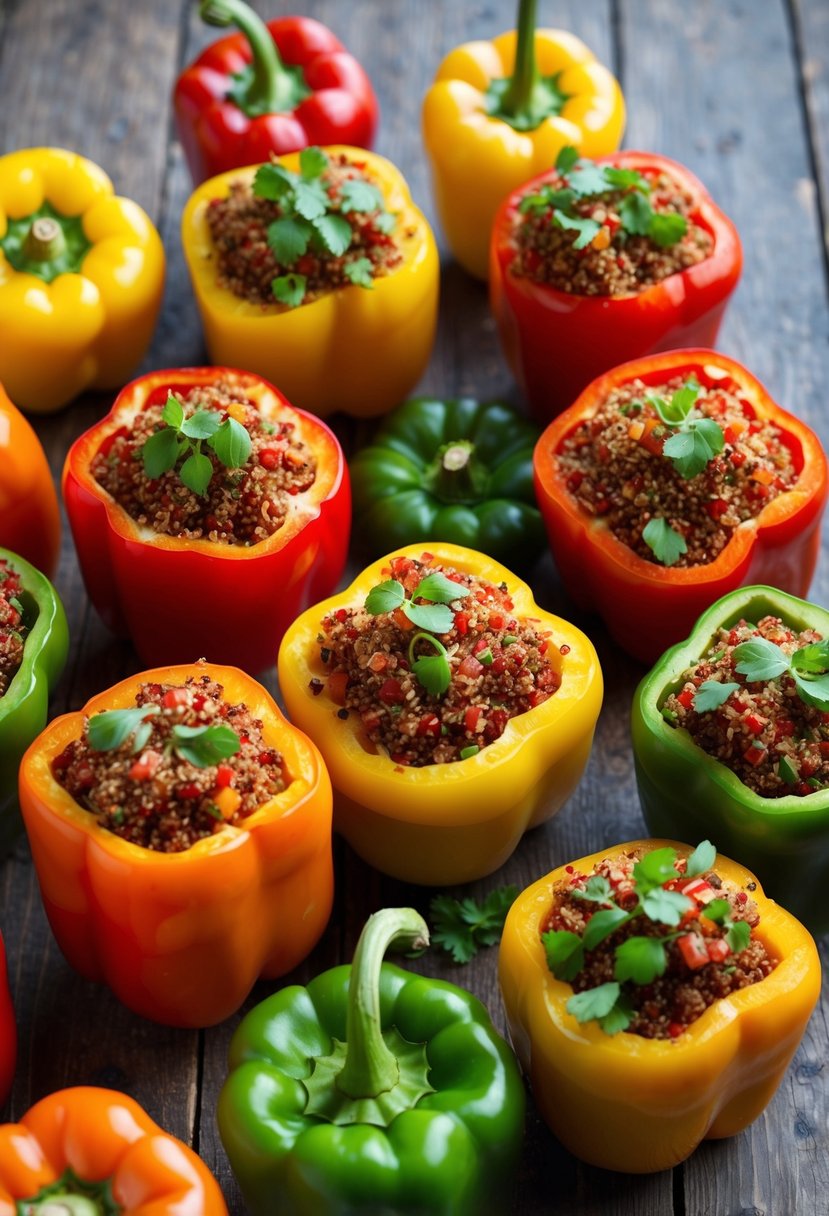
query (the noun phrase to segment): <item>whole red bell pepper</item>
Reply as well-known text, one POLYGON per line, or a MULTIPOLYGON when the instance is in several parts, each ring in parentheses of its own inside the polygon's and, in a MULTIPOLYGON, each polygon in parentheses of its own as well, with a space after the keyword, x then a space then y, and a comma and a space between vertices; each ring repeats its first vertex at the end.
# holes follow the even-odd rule
POLYGON ((534 459, 536 492, 555 561, 568 594, 582 607, 600 614, 618 645, 642 662, 653 663, 666 648, 687 637, 701 612, 725 593, 753 583, 765 583, 801 597, 807 593, 820 547, 820 523, 829 492, 826 458, 819 439, 809 427, 775 403, 758 380, 739 363, 711 350, 681 350, 629 362, 609 372, 589 385, 572 405, 550 424, 537 443, 534 459), (715 560, 700 565, 672 568, 644 559, 614 534, 601 519, 584 511, 567 486, 567 476, 556 457, 565 439, 596 411, 611 392, 636 379, 653 389, 674 377, 694 377, 704 386, 732 387, 758 419, 769 419, 781 429, 784 443, 790 449, 797 474, 794 484, 769 502, 755 518, 738 526, 715 560))
POLYGON ((179 77, 174 90, 174 108, 179 135, 195 185, 225 171, 268 160, 270 152, 280 155, 312 145, 342 144, 372 147, 378 120, 378 102, 366 73, 328 28, 316 20, 299 16, 282 17, 266 24, 241 0, 201 0, 200 15, 210 24, 224 27, 236 24, 240 31, 209 45, 179 77))
POLYGON ((6 953, 2 935, 0 935, 0 1107, 5 1102, 10 1092, 16 1063, 17 1037, 14 1013, 8 982, 6 953))
POLYGON ((595 163, 647 173, 664 173, 694 197, 690 218, 713 237, 713 248, 705 259, 638 292, 615 296, 574 294, 511 272, 516 252, 514 237, 521 200, 558 177, 554 169, 538 176, 507 197, 498 210, 493 228, 490 255, 490 299, 505 356, 534 413, 545 422, 567 407, 593 379, 624 361, 680 347, 713 347, 727 302, 737 283, 742 265, 741 245, 736 229, 689 169, 663 156, 637 151, 623 151, 598 159, 595 163))
POLYGON ((71 446, 63 470, 64 499, 89 597, 109 629, 131 638, 144 664, 155 666, 206 658, 255 673, 273 664, 284 629, 307 607, 333 592, 345 565, 350 527, 350 487, 346 465, 338 440, 322 421, 290 406, 282 394, 262 378, 245 371, 212 367, 155 371, 136 380, 122 389, 109 413, 71 446), (168 395, 219 381, 236 388, 268 418, 293 421, 297 435, 316 456, 316 477, 311 487, 292 499, 293 507, 282 527, 266 539, 249 546, 202 539, 186 539, 155 533, 137 523, 97 481, 90 470, 97 452, 143 408, 166 401, 168 395))

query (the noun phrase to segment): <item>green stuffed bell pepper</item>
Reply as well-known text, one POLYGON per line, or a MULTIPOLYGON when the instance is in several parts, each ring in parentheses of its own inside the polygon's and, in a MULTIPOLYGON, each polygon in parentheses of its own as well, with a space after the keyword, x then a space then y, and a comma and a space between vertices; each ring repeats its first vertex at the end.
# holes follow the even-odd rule
POLYGON ((767 893, 818 934, 829 930, 829 663, 829 611, 767 586, 748 586, 723 596, 701 616, 688 639, 667 651, 637 687, 632 709, 632 737, 637 781, 645 820, 652 835, 678 839, 715 838, 725 851, 756 874, 767 893))
POLYGON ((498 401, 482 403, 466 398, 445 401, 419 397, 401 404, 388 416, 371 445, 359 453, 351 463, 355 534, 373 557, 411 543, 445 541, 469 547, 526 569, 545 547, 545 533, 533 486, 532 454, 539 431, 512 408, 498 401))
POLYGON ((521 1147, 525 1093, 514 1056, 494 1029, 483 1005, 472 995, 449 983, 422 977, 381 961, 387 948, 416 949, 428 944, 427 925, 414 909, 387 909, 371 916, 363 931, 351 966, 334 967, 303 987, 291 986, 266 999, 243 1019, 230 1045, 230 1074, 219 1097, 217 1116, 221 1137, 246 1202, 254 1216, 410 1216, 474 1216, 501 1211, 508 1198, 521 1147))
POLYGON ((33 566, 8 550, 0 549, 0 853, 7 850, 22 826, 17 807, 17 777, 20 760, 28 747, 46 725, 49 693, 61 674, 67 656, 68 636, 65 613, 56 591, 48 579, 33 566))

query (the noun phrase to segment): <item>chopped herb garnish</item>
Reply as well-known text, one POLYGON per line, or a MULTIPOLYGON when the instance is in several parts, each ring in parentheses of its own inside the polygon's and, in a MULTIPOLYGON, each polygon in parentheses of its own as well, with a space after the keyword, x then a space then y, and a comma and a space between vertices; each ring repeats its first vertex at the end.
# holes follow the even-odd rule
POLYGON ((723 431, 716 421, 704 415, 695 407, 701 387, 695 379, 690 378, 667 400, 655 394, 648 394, 646 399, 654 408, 662 424, 672 432, 663 444, 662 451, 683 478, 692 478, 704 470, 709 462, 724 449, 725 439, 723 431))
POLYGON ((708 680, 700 684, 694 696, 693 706, 697 713, 709 712, 720 707, 726 702, 733 692, 738 691, 740 686, 734 682, 721 682, 713 680, 708 680))
POLYGON ((500 939, 506 915, 518 894, 517 886, 505 886, 491 891, 481 903, 470 897, 458 900, 446 895, 440 895, 433 898, 430 904, 430 916, 433 927, 431 942, 450 953, 455 963, 466 964, 477 954, 479 948, 496 944, 500 939))
POLYGON ((755 637, 735 647, 733 653, 737 672, 745 676, 748 682, 771 681, 787 674, 793 679, 798 695, 803 702, 816 708, 822 712, 829 712, 829 640, 807 645, 796 650, 789 656, 775 643, 761 637, 755 637))
POLYGON ((223 422, 218 411, 201 409, 186 417, 181 401, 171 392, 162 411, 163 427, 150 436, 140 449, 145 473, 153 481, 178 466, 178 476, 185 486, 200 497, 205 495, 214 471, 212 462, 202 449, 202 443, 206 442, 222 465, 228 468, 239 468, 245 464, 251 452, 251 438, 247 428, 229 415, 223 422))
POLYGON ((642 538, 654 554, 657 560, 666 566, 674 565, 679 558, 687 552, 687 545, 683 536, 676 530, 663 517, 653 517, 648 522, 642 532, 642 538))

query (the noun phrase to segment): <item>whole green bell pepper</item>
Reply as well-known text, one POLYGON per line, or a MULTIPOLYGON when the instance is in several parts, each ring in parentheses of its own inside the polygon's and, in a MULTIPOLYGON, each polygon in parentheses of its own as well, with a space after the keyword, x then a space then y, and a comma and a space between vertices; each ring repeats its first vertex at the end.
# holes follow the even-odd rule
POLYGON ((520 1150, 524 1113, 524 1090, 513 1054, 494 1030, 484 1006, 472 995, 449 983, 421 977, 381 961, 389 944, 407 950, 428 944, 428 929, 413 909, 385 909, 368 919, 351 965, 332 968, 304 987, 289 987, 263 1001, 246 1016, 235 1033, 230 1048, 231 1071, 219 1097, 217 1116, 221 1137, 248 1207, 255 1216, 409 1216, 479 1216, 500 1211, 509 1193, 520 1150))
POLYGON ((22 622, 25 627, 23 658, 4 695, 0 696, 0 853, 7 851, 22 827, 17 802, 17 780, 20 761, 27 748, 46 725, 49 695, 64 667, 68 649, 68 631, 64 609, 56 591, 49 580, 32 565, 10 551, 0 548, 0 562, 7 561, 20 576, 23 590, 19 597, 23 609, 22 622))
POLYGON ((388 416, 371 445, 360 452, 350 464, 354 505, 354 534, 373 557, 414 542, 445 541, 476 549, 500 560, 509 559, 511 567, 527 567, 545 547, 545 534, 533 487, 532 455, 539 431, 509 406, 497 401, 482 403, 466 398, 445 401, 419 397, 401 404, 388 416))
POLYGON ((829 787, 804 796, 761 797, 742 782, 734 772, 698 747, 686 730, 671 725, 662 715, 662 707, 669 694, 682 688, 685 672, 696 664, 722 628, 730 628, 742 619, 754 622, 769 614, 780 618, 793 630, 813 628, 829 639, 829 611, 767 586, 748 586, 724 595, 702 614, 688 639, 668 650, 639 684, 632 705, 632 738, 637 782, 645 821, 654 836, 681 839, 716 839, 722 850, 756 873, 766 892, 818 934, 829 929, 829 787))

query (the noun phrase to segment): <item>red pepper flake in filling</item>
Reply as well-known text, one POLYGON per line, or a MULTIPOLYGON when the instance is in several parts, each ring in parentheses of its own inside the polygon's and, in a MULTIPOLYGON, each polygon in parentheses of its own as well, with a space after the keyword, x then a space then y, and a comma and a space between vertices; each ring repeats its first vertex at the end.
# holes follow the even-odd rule
POLYGON ((23 607, 19 598, 23 591, 20 575, 6 559, 0 559, 0 697, 4 696, 11 681, 22 663, 26 628, 23 621, 23 607))
POLYGON ((316 474, 316 458, 308 446, 297 436, 293 420, 266 417, 231 384, 219 378, 210 384, 196 386, 177 396, 187 418, 199 410, 213 410, 242 424, 251 436, 251 451, 243 466, 228 469, 206 444, 202 449, 214 468, 205 495, 196 494, 182 482, 176 467, 151 480, 145 472, 141 450, 146 441, 163 427, 163 404, 151 404, 135 417, 130 429, 124 428, 106 439, 91 463, 93 477, 137 523, 159 533, 190 540, 200 539, 251 547, 279 531, 291 510, 291 499, 312 487, 316 474))
POLYGON ((648 394, 666 398, 683 389, 688 382, 678 375, 655 387, 635 379, 613 390, 590 418, 583 420, 566 438, 555 456, 568 489, 582 510, 591 515, 601 516, 614 536, 646 561, 658 560, 642 534, 649 521, 661 518, 688 546, 671 564, 682 568, 710 563, 723 549, 740 522, 756 517, 768 502, 795 484, 798 475, 781 430, 773 422, 756 418, 752 407, 729 378, 708 386, 701 384, 693 408, 700 416, 714 420, 722 430, 725 445, 696 476, 684 477, 662 448, 673 432, 662 424, 648 394))
MULTIPOLYGON (((560 686, 562 677, 545 655, 545 640, 529 622, 516 619, 506 585, 497 586, 481 578, 442 566, 425 553, 420 561, 407 557, 394 557, 382 577, 398 580, 410 597, 425 576, 438 572, 459 585, 459 597, 452 612, 454 624, 438 637, 448 656, 450 683, 445 695, 432 695, 410 670, 409 647, 417 629, 401 610, 371 615, 362 607, 337 610, 322 620, 321 658, 328 672, 327 690, 334 701, 359 714, 362 730, 372 745, 382 748, 398 765, 419 766, 463 760, 502 736, 509 720, 546 701, 560 686)), ((428 658, 433 652, 424 644, 422 654, 428 658)))
MULTIPOLYGON (((822 635, 811 628, 796 633, 775 616, 766 616, 755 625, 742 619, 734 627, 722 628, 698 662, 684 673, 683 687, 668 695, 661 710, 671 725, 685 728, 698 747, 730 768, 744 784, 762 797, 806 796, 829 785, 829 715, 802 700, 790 671, 770 679, 752 680, 736 670, 741 658, 734 652, 739 645, 757 638, 773 643, 787 657, 799 649, 822 641, 822 635), (724 689, 712 708, 698 709, 696 703, 701 685, 711 685, 716 695, 718 685, 732 685, 731 690, 724 689)), ((699 705, 704 706, 707 698, 703 695, 699 705)))
POLYGON ((83 737, 70 743, 51 765, 54 777, 82 807, 92 812, 101 826, 135 844, 160 852, 181 852, 229 823, 237 824, 286 787, 282 756, 263 741, 261 720, 254 719, 245 703, 231 704, 223 700, 223 686, 206 676, 188 678, 183 686, 141 684, 135 699, 136 706, 159 707, 144 720, 146 735, 136 755, 134 733, 110 750, 94 750, 88 742, 89 720, 85 722, 83 737), (239 736, 239 750, 219 763, 198 767, 175 750, 174 728, 228 725, 239 736))

